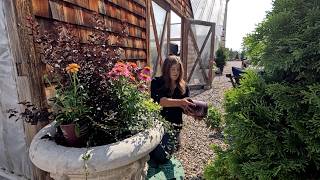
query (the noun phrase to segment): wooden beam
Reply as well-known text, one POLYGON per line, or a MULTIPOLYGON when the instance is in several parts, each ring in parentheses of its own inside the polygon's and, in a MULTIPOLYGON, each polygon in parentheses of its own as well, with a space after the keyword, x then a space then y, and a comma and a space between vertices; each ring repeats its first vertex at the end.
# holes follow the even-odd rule
POLYGON ((186 18, 182 18, 182 24, 181 28, 182 36, 181 34, 182 39, 181 42, 182 52, 179 54, 181 54, 184 67, 185 72, 184 76, 184 80, 188 81, 187 80, 187 77, 188 71, 187 67, 188 63, 188 40, 189 26, 189 22, 186 18))
POLYGON ((170 55, 169 54, 170 48, 170 43, 171 29, 171 11, 168 11, 167 14, 168 14, 167 27, 167 40, 166 38, 167 44, 167 52, 166 56, 170 55))
POLYGON ((189 27, 190 29, 190 31, 191 39, 195 46, 194 47, 197 53, 198 56, 200 53, 200 51, 197 43, 196 38, 193 31, 191 26, 192 24, 191 22, 189 27))
POLYGON ((206 45, 209 38, 211 34, 213 29, 212 30, 212 26, 209 30, 208 34, 207 35, 203 44, 202 45, 201 50, 200 48, 200 53, 201 55, 203 51, 205 47, 205 45, 206 45))
POLYGON ((171 9, 170 4, 169 4, 166 2, 162 0, 151 0, 153 1, 161 7, 167 11, 171 9))
POLYGON ((151 5, 150 7, 151 0, 146 0, 146 9, 147 7, 146 12, 146 48, 147 46, 146 50, 147 58, 146 57, 147 61, 147 65, 150 66, 151 63, 150 58, 150 27, 151 29, 150 24, 151 19, 150 12, 151 14, 150 9, 151 5))
POLYGON ((214 23, 205 21, 190 19, 189 20, 191 24, 196 24, 200 25, 209 26, 211 27, 214 23))
MULTIPOLYGON (((36 57, 36 53, 32 37, 30 37, 29 31, 26 27, 27 24, 26 17, 33 16, 32 11, 32 4, 31 0, 21 0, 17 1, 4 1, 7 8, 5 13, 11 15, 10 20, 8 25, 8 29, 10 29, 9 35, 12 45, 13 53, 16 64, 17 63, 27 71, 20 73, 18 68, 18 74, 17 85, 19 96, 19 100, 30 100, 32 104, 33 104, 39 107, 43 107, 47 105, 44 86, 42 82, 42 73, 45 67, 43 63, 36 57)), ((24 123, 27 145, 29 146, 33 137, 44 125, 40 125, 40 124, 36 126, 24 123)), ((40 180, 45 179, 50 179, 49 174, 37 168, 33 164, 32 169, 33 179, 40 180)))
MULTIPOLYGON (((182 38, 170 38, 170 41, 182 41, 182 38)), ((183 31, 181 29, 181 34, 183 34, 183 31)), ((181 45, 181 47, 182 47, 182 46, 181 45)))
POLYGON ((164 36, 166 28, 166 24, 168 20, 168 13, 166 12, 165 20, 162 31, 160 43, 160 52, 158 52, 156 67, 156 69, 155 74, 157 71, 157 70, 159 63, 163 63, 161 62, 162 60, 162 48, 164 36))
MULTIPOLYGON (((168 5, 169 3, 171 10, 172 10, 178 15, 182 17, 188 18, 186 17, 188 17, 187 14, 186 15, 183 11, 182 12, 180 8, 175 5, 172 1, 173 0, 164 0, 168 5)), ((156 0, 154 0, 157 2, 160 0, 156 0)), ((162 2, 163 0, 161 0, 162 2)))
MULTIPOLYGON (((150 13, 152 22, 152 26, 153 30, 156 43, 157 51, 158 53, 161 52, 161 48, 159 47, 160 45, 157 31, 155 19, 154 15, 153 8, 152 4, 150 4, 150 13)), ((156 72, 157 69, 155 69, 152 76, 153 77, 155 76, 156 72)), ((157 60, 156 67, 154 68, 157 68, 158 61, 158 57, 157 60)))
POLYGON ((214 53, 216 52, 214 52, 215 38, 215 23, 213 23, 211 27, 212 31, 211 42, 211 47, 212 51, 210 51, 210 58, 214 58, 214 53))
POLYGON ((215 41, 215 24, 214 22, 211 28, 212 29, 211 42, 211 47, 209 64, 209 81, 207 85, 209 85, 211 89, 212 86, 213 78, 214 74, 215 75, 214 73, 216 72, 213 72, 212 68, 214 60, 214 55, 215 51, 214 53, 215 41))
POLYGON ((191 29, 191 24, 189 20, 189 25, 188 29, 190 29, 189 31, 191 38, 193 44, 197 54, 197 57, 193 66, 189 75, 187 82, 190 82, 192 76, 198 62, 199 58, 199 53, 200 55, 199 49, 197 45, 196 40, 194 36, 193 31, 191 29))
POLYGON ((29 35, 31 30, 27 29, 27 22, 26 17, 33 16, 31 6, 31 0, 21 0, 17 1, 14 1, 15 9, 16 19, 18 26, 19 37, 21 45, 21 50, 24 58, 21 62, 28 67, 28 76, 30 83, 31 89, 32 87, 31 93, 32 103, 38 106, 45 106, 47 105, 44 86, 42 76, 45 69, 45 64, 41 62, 41 60, 37 57, 36 52, 33 41, 33 38, 29 35))

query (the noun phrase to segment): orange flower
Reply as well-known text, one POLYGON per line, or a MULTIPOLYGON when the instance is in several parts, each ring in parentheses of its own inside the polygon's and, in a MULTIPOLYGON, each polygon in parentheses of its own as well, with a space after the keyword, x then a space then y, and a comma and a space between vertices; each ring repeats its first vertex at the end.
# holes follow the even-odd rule
POLYGON ((74 73, 79 71, 80 67, 78 64, 74 63, 71 64, 70 64, 66 67, 66 71, 69 73, 74 73))
POLYGON ((119 68, 118 67, 122 68, 127 67, 125 66, 127 65, 122 62, 117 62, 115 65, 115 67, 119 68))
POLYGON ((135 63, 129 62, 128 64, 132 69, 136 69, 137 68, 137 64, 135 63))
POLYGON ((149 71, 150 73, 151 69, 151 68, 147 66, 145 67, 144 68, 145 71, 149 71))
POLYGON ((135 81, 135 77, 131 75, 130 77, 129 77, 131 81, 135 81))

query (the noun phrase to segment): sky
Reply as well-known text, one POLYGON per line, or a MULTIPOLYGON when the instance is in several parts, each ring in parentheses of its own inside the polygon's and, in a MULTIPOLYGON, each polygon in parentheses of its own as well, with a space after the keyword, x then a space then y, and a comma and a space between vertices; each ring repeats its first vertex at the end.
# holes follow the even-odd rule
POLYGON ((230 0, 228 6, 228 12, 226 32, 226 47, 235 50, 241 50, 241 46, 242 40, 246 35, 254 30, 257 24, 263 20, 266 15, 266 11, 270 11, 272 7, 272 0, 230 0))

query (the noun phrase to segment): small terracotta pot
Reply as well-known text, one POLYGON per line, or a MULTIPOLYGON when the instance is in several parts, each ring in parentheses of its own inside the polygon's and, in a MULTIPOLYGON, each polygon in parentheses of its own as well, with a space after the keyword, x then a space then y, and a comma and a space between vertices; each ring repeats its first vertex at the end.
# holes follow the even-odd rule
POLYGON ((65 125, 60 125, 60 127, 62 131, 64 138, 65 136, 66 141, 69 146, 75 146, 73 147, 79 146, 80 142, 80 138, 78 136, 77 138, 76 131, 76 125, 74 124, 69 124, 65 125))

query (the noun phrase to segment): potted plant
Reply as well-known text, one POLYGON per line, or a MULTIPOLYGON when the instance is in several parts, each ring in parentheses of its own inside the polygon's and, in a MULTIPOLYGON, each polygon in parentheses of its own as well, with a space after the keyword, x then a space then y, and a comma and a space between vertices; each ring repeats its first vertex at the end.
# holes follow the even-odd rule
POLYGON ((53 99, 54 105, 54 119, 57 123, 56 125, 60 128, 67 145, 72 146, 82 146, 81 142, 88 132, 90 122, 89 121, 89 116, 90 108, 86 103, 88 96, 85 91, 83 87, 80 83, 77 74, 80 69, 80 65, 73 63, 68 65, 65 69, 69 77, 69 81, 68 85, 64 86, 61 83, 56 89, 56 94, 53 99))
MULTIPOLYGON (((95 32, 89 36, 89 41, 85 43, 73 32, 72 26, 56 24, 56 28, 50 31, 42 32, 37 24, 30 18, 30 27, 39 52, 43 60, 50 68, 48 76, 49 85, 54 85, 56 90, 50 107, 47 108, 50 116, 46 116, 51 122, 34 137, 30 146, 29 153, 31 161, 39 168, 50 173, 54 179, 75 179, 79 178, 100 179, 140 179, 144 176, 149 153, 160 143, 163 133, 163 125, 167 125, 160 115, 160 106, 152 101, 148 93, 148 85, 151 73, 149 67, 138 67, 135 63, 121 61, 123 51, 120 47, 124 40, 120 38, 115 42, 110 41, 105 27, 101 20, 95 18, 96 27, 99 31, 95 32)), ((127 26, 123 26, 122 38, 126 36, 127 26)), ((24 118, 30 120, 34 116, 24 118)))
POLYGON ((216 65, 219 69, 220 70, 220 74, 222 74, 224 69, 224 67, 226 63, 226 58, 225 51, 222 47, 218 47, 220 48, 216 51, 216 55, 215 62, 216 60, 216 65))

